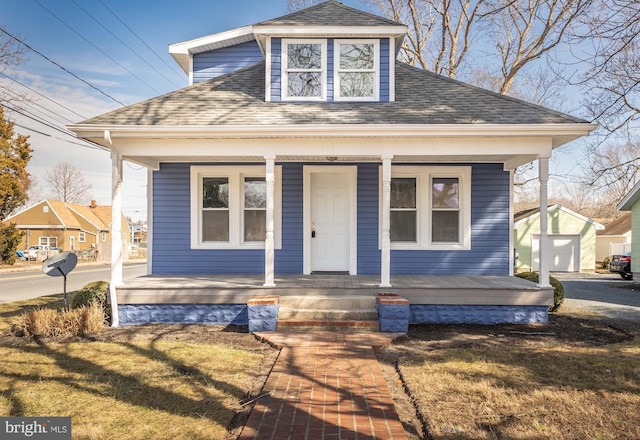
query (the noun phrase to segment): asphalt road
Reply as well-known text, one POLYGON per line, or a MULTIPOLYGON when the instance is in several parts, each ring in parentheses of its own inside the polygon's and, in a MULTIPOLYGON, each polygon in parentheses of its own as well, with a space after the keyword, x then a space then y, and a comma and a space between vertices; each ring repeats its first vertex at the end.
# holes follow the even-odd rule
MULTIPOLYGON (((39 270, 28 270, 30 271, 0 273, 0 303, 17 301, 55 294, 62 294, 64 290, 63 277, 49 277, 39 270)), ((110 277, 110 269, 108 265, 79 265, 67 276, 67 292, 78 290, 89 282, 103 280, 108 281, 110 277)), ((124 264, 123 275, 123 280, 145 275, 147 268, 146 263, 124 264)))
POLYGON ((623 280, 619 275, 611 274, 585 273, 553 273, 552 276, 556 277, 563 285, 565 289, 565 304, 570 307, 600 314, 612 318, 640 321, 640 288, 633 289, 632 281, 623 280))

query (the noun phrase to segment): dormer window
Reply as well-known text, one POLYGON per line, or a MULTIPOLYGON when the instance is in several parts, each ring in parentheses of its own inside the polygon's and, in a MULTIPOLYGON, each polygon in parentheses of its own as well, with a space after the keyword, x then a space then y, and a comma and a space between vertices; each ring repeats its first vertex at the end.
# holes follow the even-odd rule
POLYGON ((326 100, 326 72, 327 58, 325 41, 311 40, 283 40, 283 84, 282 91, 284 100, 326 100))
POLYGON ((379 43, 375 40, 336 40, 334 50, 335 80, 335 100, 350 101, 373 101, 379 99, 379 43))

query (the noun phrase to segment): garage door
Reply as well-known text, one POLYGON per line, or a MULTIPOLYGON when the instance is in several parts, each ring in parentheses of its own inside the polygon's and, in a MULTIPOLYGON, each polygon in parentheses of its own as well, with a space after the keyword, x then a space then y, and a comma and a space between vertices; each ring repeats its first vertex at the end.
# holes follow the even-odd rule
MULTIPOLYGON (((580 272, 580 235, 549 235, 550 254, 549 265, 549 270, 556 272, 580 272)), ((539 271, 539 235, 534 235, 532 246, 532 271, 539 271)))

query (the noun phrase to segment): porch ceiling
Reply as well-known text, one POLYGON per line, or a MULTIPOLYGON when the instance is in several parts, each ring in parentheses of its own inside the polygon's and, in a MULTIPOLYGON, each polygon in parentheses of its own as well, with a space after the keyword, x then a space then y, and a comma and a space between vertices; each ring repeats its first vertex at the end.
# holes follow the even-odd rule
MULTIPOLYGON (((393 163, 504 163, 506 169, 513 168, 537 159, 536 155, 493 154, 491 155, 406 155, 393 157, 393 163)), ((229 163, 244 162, 261 163, 265 161, 264 156, 241 156, 237 155, 207 156, 153 156, 124 156, 125 159, 138 164, 157 169, 158 164, 162 162, 188 162, 192 163, 203 162, 224 162, 229 163)), ((276 155, 276 162, 348 163, 381 163, 381 156, 365 155, 334 155, 330 153, 324 155, 276 155)))

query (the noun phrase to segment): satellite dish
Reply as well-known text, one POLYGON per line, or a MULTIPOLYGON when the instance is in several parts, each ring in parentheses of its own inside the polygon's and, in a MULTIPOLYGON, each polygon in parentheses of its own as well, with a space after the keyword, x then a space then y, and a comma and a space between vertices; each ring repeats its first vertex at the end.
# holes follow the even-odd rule
POLYGON ((67 308, 66 281, 66 277, 75 267, 77 263, 77 256, 71 252, 63 252, 46 259, 42 264, 42 272, 49 276, 64 276, 64 307, 67 308))
POLYGON ((42 265, 42 270, 46 275, 53 276, 64 276, 73 270, 77 263, 77 256, 71 252, 64 252, 53 256, 45 260, 42 265))

